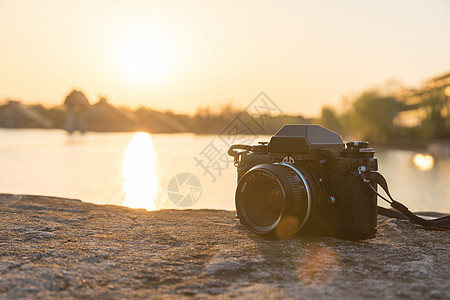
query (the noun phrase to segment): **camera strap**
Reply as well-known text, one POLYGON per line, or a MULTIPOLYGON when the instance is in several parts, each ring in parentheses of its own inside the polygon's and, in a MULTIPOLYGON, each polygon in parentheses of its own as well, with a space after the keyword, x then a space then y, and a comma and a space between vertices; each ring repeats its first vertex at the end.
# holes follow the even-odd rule
POLYGON ((389 191, 386 179, 379 173, 375 171, 370 171, 364 172, 364 168, 363 171, 359 170, 359 175, 365 183, 367 183, 371 190, 382 199, 389 203, 391 207, 400 212, 400 213, 395 211, 378 206, 378 213, 386 216, 401 219, 409 219, 413 223, 418 224, 428 229, 435 230, 450 230, 450 216, 446 216, 433 219, 426 219, 419 216, 411 212, 406 206, 399 202, 393 199, 389 191), (377 191, 370 183, 375 183, 379 185, 385 192, 389 199, 379 194, 377 191))
POLYGON ((234 165, 237 167, 239 164, 240 160, 240 156, 246 153, 252 149, 252 146, 241 144, 235 144, 230 147, 227 153, 228 155, 233 157, 234 159, 234 165))

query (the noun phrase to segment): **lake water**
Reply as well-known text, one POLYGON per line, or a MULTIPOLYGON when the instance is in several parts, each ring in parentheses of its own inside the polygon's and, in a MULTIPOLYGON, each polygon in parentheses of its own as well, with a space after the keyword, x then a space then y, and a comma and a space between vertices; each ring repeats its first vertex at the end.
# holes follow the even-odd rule
MULTIPOLYGON (((98 204, 111 204, 145 208, 149 210, 157 209, 190 208, 204 208, 234 210, 234 193, 236 185, 236 170, 225 154, 228 146, 217 136, 203 136, 188 134, 106 133, 90 133, 70 136, 63 130, 0 129, 0 193, 34 194, 73 198, 98 204)), ((414 151, 375 148, 380 171, 387 179, 393 196, 414 211, 429 211, 450 212, 450 158, 436 158, 414 151)), ((268 141, 269 137, 261 137, 261 141, 268 141)))

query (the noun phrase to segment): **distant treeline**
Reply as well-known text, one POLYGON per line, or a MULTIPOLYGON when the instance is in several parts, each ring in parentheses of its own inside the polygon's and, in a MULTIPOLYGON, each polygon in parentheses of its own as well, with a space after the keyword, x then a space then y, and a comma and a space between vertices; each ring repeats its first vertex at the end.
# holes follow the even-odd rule
POLYGON ((79 91, 72 91, 66 98, 64 105, 52 107, 46 107, 39 105, 26 106, 17 101, 10 101, 6 105, 0 106, 0 127, 19 128, 39 127, 44 128, 59 128, 71 131, 78 130, 75 126, 77 121, 85 131, 144 131, 152 133, 168 133, 189 132, 201 134, 219 134, 225 131, 239 133, 274 134, 283 124, 307 124, 316 123, 339 133, 347 139, 367 140, 377 143, 385 143, 395 141, 423 141, 433 139, 450 139, 450 134, 448 116, 440 112, 448 105, 448 97, 444 95, 443 101, 423 102, 432 104, 408 106, 392 93, 382 89, 370 89, 342 102, 342 107, 337 109, 329 106, 323 107, 320 115, 316 118, 309 118, 299 115, 278 114, 272 115, 265 113, 256 116, 232 105, 228 104, 214 110, 209 107, 199 108, 196 113, 191 115, 174 113, 170 111, 160 111, 145 107, 134 109, 123 107, 115 107, 102 99, 92 106, 87 100, 83 93, 79 91), (415 112, 423 118, 414 126, 405 126, 399 118, 399 114, 404 111, 415 112), (248 132, 237 132, 244 128, 248 132), (421 112, 425 110, 429 110, 425 115, 421 112), (68 123, 69 118, 72 124, 68 123))
POLYGON ((340 133, 349 138, 370 141, 381 144, 388 143, 392 143, 398 145, 405 142, 409 145, 415 144, 420 145, 425 141, 436 140, 446 140, 450 139, 450 120, 448 116, 448 96, 440 94, 436 97, 427 97, 428 100, 421 100, 412 105, 404 101, 399 100, 391 94, 387 94, 380 89, 371 89, 363 92, 356 96, 345 104, 343 109, 338 112, 333 108, 326 106, 322 108, 321 115, 317 118, 316 122, 323 126, 340 133), (407 124, 413 119, 414 125, 407 124))
POLYGON ((267 115, 263 113, 256 116, 230 104, 224 105, 218 108, 203 107, 198 109, 193 115, 175 113, 171 111, 160 111, 146 107, 140 107, 136 109, 131 109, 127 107, 116 107, 110 104, 106 99, 102 98, 95 104, 90 104, 83 92, 74 90, 66 98, 62 106, 46 107, 40 104, 34 105, 24 105, 19 101, 10 100, 4 105, 0 107, 0 127, 9 128, 54 128, 65 129, 70 132, 79 131, 121 132, 136 131, 143 131, 153 133, 176 133, 187 132, 201 134, 218 134, 224 131, 229 130, 237 134, 273 134, 285 123, 311 123, 315 120, 293 115, 267 115))
MULTIPOLYGON (((140 107, 136 109, 131 109, 127 107, 117 107, 114 112, 99 114, 94 117, 87 116, 86 131, 143 131, 153 133, 174 133, 187 132, 201 134, 217 134, 232 126, 237 117, 242 121, 242 125, 250 129, 247 133, 268 134, 274 134, 282 125, 290 123, 300 123, 305 124, 314 123, 316 119, 310 118, 306 118, 300 115, 278 115, 270 116, 266 114, 262 114, 257 116, 251 115, 239 108, 235 107, 231 104, 226 104, 213 111, 210 107, 206 106, 198 109, 196 113, 192 114, 181 114, 170 111, 160 111, 145 107, 140 107), (128 118, 119 118, 119 115, 124 116, 128 118), (261 120, 265 123, 261 126, 261 120), (126 127, 123 123, 127 123, 126 127)), ((47 108, 41 105, 32 105, 31 107, 50 120, 54 124, 53 128, 65 129, 67 110, 64 106, 60 106, 47 108)))
POLYGON ((402 109, 402 104, 391 95, 383 93, 380 89, 371 89, 363 92, 347 101, 344 108, 338 113, 334 108, 326 106, 322 108, 321 113, 316 123, 354 139, 366 140, 381 143, 398 138, 412 137, 415 135, 411 132, 407 132, 395 125, 394 120, 402 109))

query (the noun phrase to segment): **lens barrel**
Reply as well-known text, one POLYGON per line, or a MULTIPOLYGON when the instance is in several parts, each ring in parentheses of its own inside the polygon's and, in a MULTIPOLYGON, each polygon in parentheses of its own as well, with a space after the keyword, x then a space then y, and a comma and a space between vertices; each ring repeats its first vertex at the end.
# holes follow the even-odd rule
POLYGON ((320 202, 318 183, 312 174, 305 168, 285 163, 277 164, 261 164, 254 167, 242 176, 238 184, 236 191, 236 210, 242 224, 250 230, 258 234, 274 234, 278 237, 284 238, 293 235, 306 225, 311 218, 318 213, 317 207, 320 202))

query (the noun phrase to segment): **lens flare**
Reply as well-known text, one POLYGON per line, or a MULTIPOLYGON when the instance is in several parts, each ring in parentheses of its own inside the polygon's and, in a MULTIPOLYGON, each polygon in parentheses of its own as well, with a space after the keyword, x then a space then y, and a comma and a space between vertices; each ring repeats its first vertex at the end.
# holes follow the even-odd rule
POLYGON ((289 238, 295 234, 300 224, 300 223, 297 218, 296 218, 292 216, 286 216, 281 219, 279 223, 275 229, 275 233, 278 238, 283 239, 289 238))
POLYGON ((423 171, 427 171, 433 168, 434 164, 434 160, 432 156, 430 155, 426 155, 419 153, 415 155, 414 154, 413 161, 414 165, 419 169, 423 171))
POLYGON ((159 179, 156 173, 156 155, 150 135, 148 133, 136 132, 132 141, 127 149, 125 153, 125 159, 122 172, 122 178, 125 180, 122 188, 125 193, 125 199, 123 205, 134 208, 144 208, 148 210, 154 210, 157 208, 155 203, 159 192, 159 179))
POLYGON ((306 250, 306 253, 303 257, 303 262, 299 265, 298 272, 299 279, 304 285, 313 288, 319 288, 332 282, 337 276, 341 268, 340 260, 338 255, 332 248, 325 246, 317 246, 306 250))

